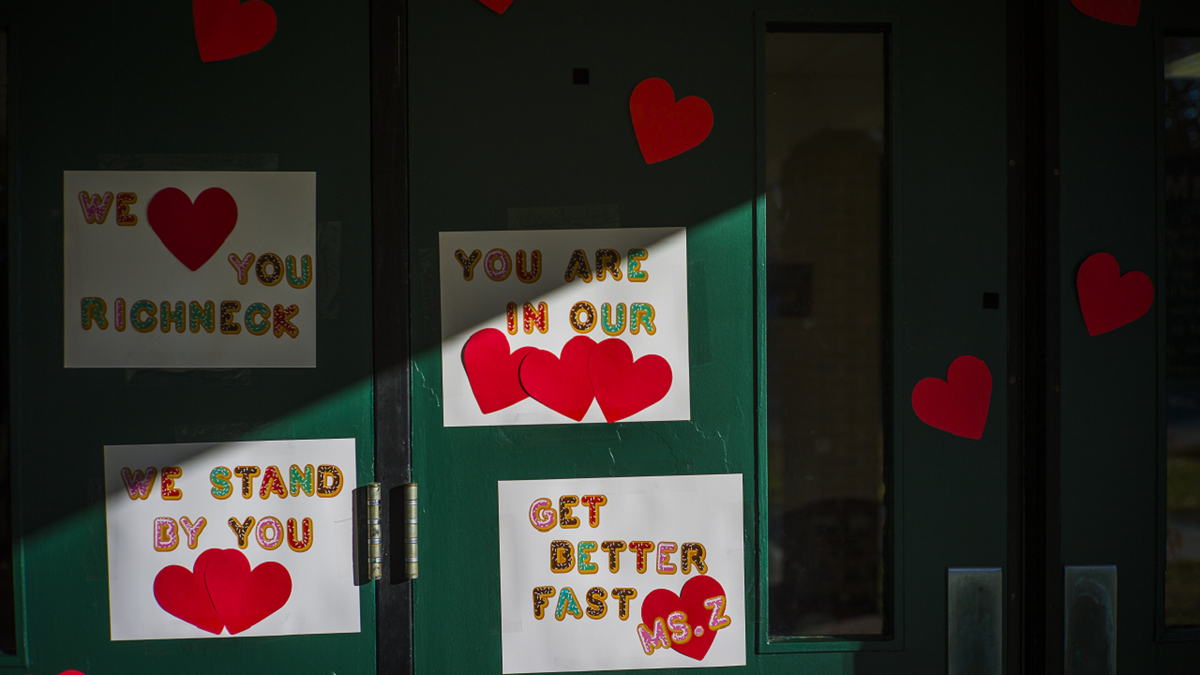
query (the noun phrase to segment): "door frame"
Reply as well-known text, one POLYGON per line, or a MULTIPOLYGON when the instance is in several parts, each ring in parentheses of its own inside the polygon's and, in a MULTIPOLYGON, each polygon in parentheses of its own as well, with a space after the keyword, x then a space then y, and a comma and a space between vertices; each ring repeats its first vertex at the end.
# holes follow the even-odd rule
POLYGON ((412 582, 406 578, 403 553, 402 485, 411 482, 409 285, 407 39, 407 0, 370 0, 370 43, 373 345, 375 456, 375 480, 383 485, 382 519, 388 525, 382 530, 383 574, 376 587, 376 673, 409 675, 414 671, 412 638, 413 610, 412 582))

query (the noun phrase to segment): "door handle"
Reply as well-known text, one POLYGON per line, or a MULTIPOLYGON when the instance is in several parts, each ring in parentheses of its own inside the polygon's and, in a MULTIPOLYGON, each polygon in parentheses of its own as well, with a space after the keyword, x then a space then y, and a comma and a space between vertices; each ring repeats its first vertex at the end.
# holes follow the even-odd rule
POLYGON ((947 591, 947 646, 949 675, 1001 675, 1002 669, 1004 604, 1003 599, 1003 577, 1001 568, 952 568, 948 570, 947 591))

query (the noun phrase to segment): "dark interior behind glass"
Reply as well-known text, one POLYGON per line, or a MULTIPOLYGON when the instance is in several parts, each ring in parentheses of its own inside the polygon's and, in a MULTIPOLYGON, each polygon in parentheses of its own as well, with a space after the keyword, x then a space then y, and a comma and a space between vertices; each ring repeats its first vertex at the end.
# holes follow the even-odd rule
POLYGON ((886 637, 891 629, 885 600, 890 582, 887 549, 890 519, 887 504, 889 350, 887 297, 889 212, 887 201, 886 33, 879 29, 833 32, 799 26, 768 26, 766 45, 766 99, 767 347, 769 514, 769 616, 771 637, 842 636, 886 637))
POLYGON ((1167 626, 1200 625, 1200 37, 1165 37, 1165 98, 1166 296, 1167 516, 1165 621, 1167 626))

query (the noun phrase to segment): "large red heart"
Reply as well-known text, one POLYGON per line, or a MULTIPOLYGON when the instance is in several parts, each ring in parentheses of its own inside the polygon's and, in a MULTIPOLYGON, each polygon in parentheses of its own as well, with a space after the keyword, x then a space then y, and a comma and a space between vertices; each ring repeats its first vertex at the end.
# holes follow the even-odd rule
POLYGON ((635 361, 630 347, 620 338, 611 338, 601 342, 592 352, 588 364, 589 377, 597 401, 606 419, 610 423, 630 417, 663 399, 669 391, 672 384, 672 371, 670 365, 663 357, 656 355, 647 355, 635 361))
POLYGON ((222 188, 212 187, 201 192, 193 203, 184 192, 176 188, 165 188, 154 195, 147 207, 146 216, 151 228, 170 252, 191 271, 197 270, 212 257, 229 236, 237 223, 238 213, 237 204, 231 195, 222 188))
POLYGON ((630 98, 630 111, 637 141, 647 164, 651 164, 668 159, 695 147, 707 138, 713 127, 713 112, 708 103, 702 98, 690 96, 676 102, 673 90, 667 82, 659 78, 649 78, 638 84, 630 98))
POLYGON ((1072 4, 1081 12, 1093 18, 1110 23, 1128 26, 1136 25, 1140 9, 1140 0, 1072 0, 1072 4))
POLYGON ((514 0, 480 0, 483 4, 499 14, 503 14, 513 1, 514 0))
POLYGON ((241 551, 236 549, 215 549, 205 572, 205 580, 212 603, 231 635, 235 635, 248 629, 282 608, 291 596, 292 580, 285 566, 275 562, 264 562, 252 570, 249 561, 241 551))
POLYGON ((597 344, 590 338, 579 334, 566 343, 559 358, 544 350, 537 350, 530 354, 520 363, 519 374, 521 385, 530 396, 549 408, 576 421, 581 421, 591 406, 594 396, 588 372, 588 358, 597 344))
POLYGON ((1134 270, 1121 276, 1119 265, 1113 256, 1106 253, 1097 253, 1086 259, 1077 273, 1077 285, 1080 307, 1089 335, 1095 336, 1118 328, 1143 316, 1152 305, 1154 296, 1153 284, 1146 274, 1134 270))
POLYGON ((923 422, 938 429, 960 436, 977 440, 981 438, 986 422, 990 403, 992 380, 990 371, 984 361, 972 356, 960 356, 951 363, 945 381, 935 378, 926 378, 918 382, 912 393, 912 403, 914 411, 923 422))
POLYGON ((501 330, 491 328, 478 331, 470 337, 464 346, 462 354, 463 364, 475 398, 483 414, 488 414, 509 407, 528 397, 519 380, 519 367, 524 357, 537 350, 533 347, 523 347, 510 354, 507 338, 501 330))
POLYGON ((193 15, 195 35, 202 61, 207 62, 229 59, 259 50, 271 40, 277 28, 276 16, 272 7, 261 0, 250 0, 242 4, 239 0, 193 0, 193 15))
POLYGON ((207 566, 218 549, 209 549, 200 554, 194 563, 192 572, 179 565, 171 565, 163 568, 156 576, 153 587, 156 601, 168 613, 203 630, 215 634, 220 634, 225 625, 214 607, 205 583, 205 574, 207 566))
POLYGON ((672 629, 668 624, 671 613, 681 611, 686 614, 686 622, 690 627, 691 637, 682 642, 672 641, 671 648, 683 655, 701 661, 709 650, 718 631, 728 626, 728 617, 715 628, 711 628, 716 602, 707 607, 705 602, 715 598, 722 598, 719 609, 724 610, 727 600, 723 586, 710 576, 697 576, 685 583, 679 595, 665 589, 652 590, 642 605, 641 615, 643 624, 649 631, 653 631, 655 620, 661 618, 669 633, 672 629))

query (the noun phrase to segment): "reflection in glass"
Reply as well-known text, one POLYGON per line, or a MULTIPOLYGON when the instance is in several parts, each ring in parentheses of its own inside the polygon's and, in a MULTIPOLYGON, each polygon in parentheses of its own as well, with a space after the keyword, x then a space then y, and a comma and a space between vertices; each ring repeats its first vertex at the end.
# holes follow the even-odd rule
POLYGON ((7 32, 0 27, 0 318, 0 355, 0 380, 4 392, 0 399, 0 652, 16 654, 15 606, 12 546, 12 498, 10 474, 10 423, 9 408, 8 315, 8 224, 10 184, 9 179, 9 149, 7 125, 7 32))
POLYGON ((788 32, 788 26, 769 26, 766 43, 766 204, 769 559, 769 630, 771 636, 884 636, 889 630, 884 603, 889 574, 884 547, 889 518, 885 505, 885 463, 889 445, 884 426, 886 380, 885 299, 888 211, 886 206, 885 33, 788 32))
POLYGON ((1167 527, 1165 625, 1200 625, 1200 275, 1196 264, 1200 259, 1200 37, 1166 37, 1165 42, 1166 82, 1165 119, 1166 239, 1165 253, 1167 281, 1166 295, 1167 447, 1167 527))

